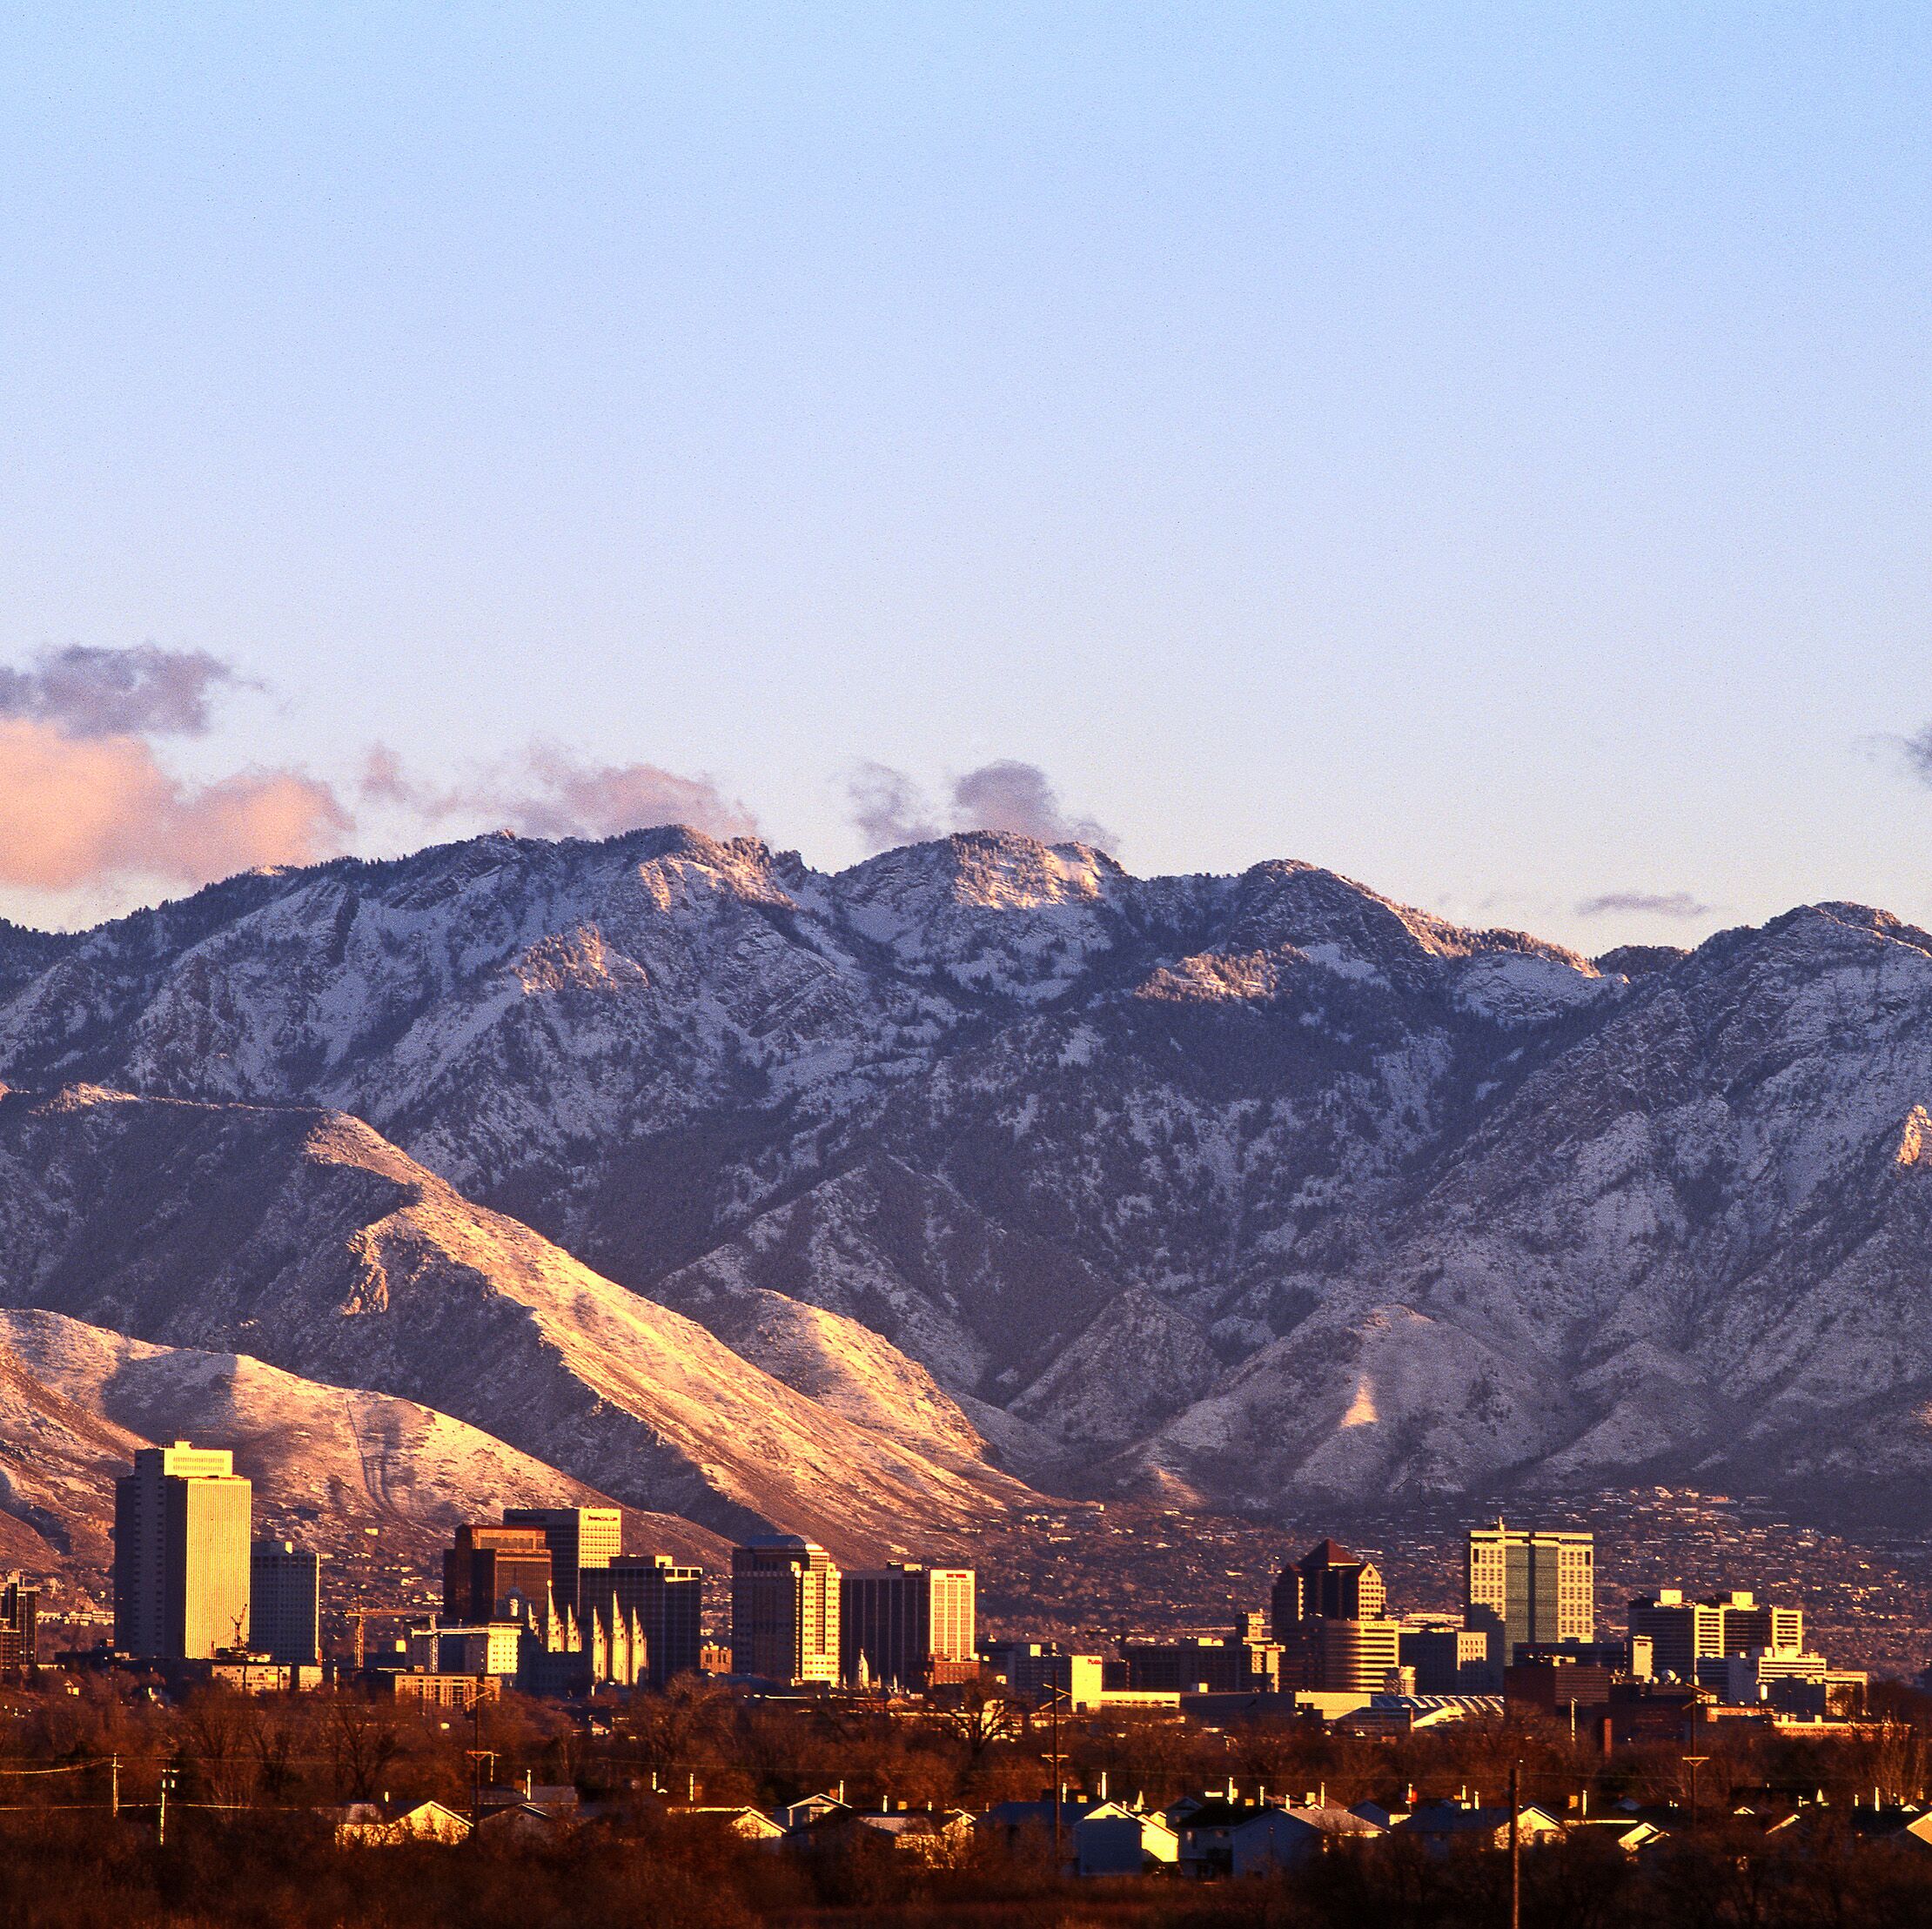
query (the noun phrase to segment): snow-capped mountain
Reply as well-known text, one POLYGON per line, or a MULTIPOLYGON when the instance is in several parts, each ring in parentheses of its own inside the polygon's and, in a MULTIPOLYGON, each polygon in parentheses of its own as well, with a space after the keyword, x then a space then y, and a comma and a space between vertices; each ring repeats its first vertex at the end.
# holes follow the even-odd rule
POLYGON ((1518 933, 1465 931, 1305 863, 1268 862, 1236 877, 1132 878, 1100 851, 979 834, 904 848, 833 875, 760 845, 667 829, 590 843, 484 838, 399 860, 252 874, 72 938, 9 932, 0 948, 0 1074, 42 1095, 78 1081, 196 1103, 189 1154, 137 1151, 152 1135, 71 1123, 128 1115, 127 1101, 17 1099, 0 1109, 0 1219, 27 1260, 0 1265, 0 1291, 170 1343, 242 1347, 296 1370, 426 1399, 635 1503, 876 1525, 916 1491, 936 1530, 1023 1491, 1009 1477, 1074 1490, 1130 1484, 1234 1502, 1711 1470, 1757 1488, 1895 1480, 1903 1497, 1925 1460, 1932 1372, 1922 1258, 1932 1133, 1932 939, 1875 912, 1821 905, 1680 953, 1644 948, 1589 961, 1518 933), (469 1269, 493 1282, 475 1306, 444 1283, 424 1297, 457 1346, 420 1350, 338 1309, 469 1269), (154 1214, 187 1189, 226 1231, 218 1268, 155 1258, 154 1214), (70 1194, 134 1187, 104 1249, 70 1194), (349 1250, 375 1250, 382 1286, 358 1287, 349 1250))

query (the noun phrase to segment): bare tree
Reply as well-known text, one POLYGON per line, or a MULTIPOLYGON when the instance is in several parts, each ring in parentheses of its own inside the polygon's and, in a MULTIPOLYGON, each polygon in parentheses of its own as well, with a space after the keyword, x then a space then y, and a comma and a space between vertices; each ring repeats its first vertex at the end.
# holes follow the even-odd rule
POLYGON ((1007 1698, 977 1683, 967 1685, 956 1704, 936 1711, 938 1724, 966 1747, 969 1775, 977 1775, 989 1751, 997 1744, 1013 1739, 1023 1730, 1021 1714, 1007 1698))
POLYGON ((399 1752, 399 1741, 392 1721, 369 1700, 339 1689, 331 1697, 324 1731, 339 1797, 352 1800, 371 1800, 375 1795, 380 1776, 399 1752))

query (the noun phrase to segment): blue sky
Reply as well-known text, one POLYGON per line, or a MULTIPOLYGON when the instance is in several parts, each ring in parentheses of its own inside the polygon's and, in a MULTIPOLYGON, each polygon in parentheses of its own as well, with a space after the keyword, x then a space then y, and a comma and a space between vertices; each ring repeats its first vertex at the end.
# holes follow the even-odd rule
POLYGON ((56 810, 0 813, 0 913, 61 921, 151 896, 299 830, 308 848, 390 849, 506 820, 554 830, 681 796, 828 866, 864 854, 850 789, 864 765, 901 773, 921 822, 970 817, 976 770, 1025 764, 1143 873, 1304 856, 1458 918, 1525 926, 1594 950, 1633 938, 1683 941, 1809 898, 1856 897, 1932 921, 1932 798, 1899 746, 1932 720, 1928 391, 1932 11, 1911 6, 735 5, 44 7, 0 23, 0 660, 25 670, 59 651, 201 653, 224 665, 202 720, 109 732, 25 696, 0 723, 0 791, 125 799, 56 861, 23 857, 56 810), (129 827, 163 824, 173 861, 129 827))

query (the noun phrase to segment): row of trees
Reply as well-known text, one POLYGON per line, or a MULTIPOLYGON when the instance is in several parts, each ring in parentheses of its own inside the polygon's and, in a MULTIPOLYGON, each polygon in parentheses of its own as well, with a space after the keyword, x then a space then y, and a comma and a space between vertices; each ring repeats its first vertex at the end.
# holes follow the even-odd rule
MULTIPOLYGON (((676 1798, 768 1805, 841 1783, 855 1805, 983 1803, 1041 1791, 1052 1743, 1040 1721, 984 1699, 913 1718, 875 1705, 748 1703, 698 1680, 616 1705, 593 1725, 553 1705, 511 1698, 472 1720, 347 1693, 265 1698, 211 1691, 169 1706, 124 1678, 104 1674, 0 1694, 0 1929, 70 1929, 83 1923, 178 1926, 464 1923, 531 1929, 567 1921, 733 1929, 766 1921, 1020 1925, 1266 1926, 1266 1929, 1448 1929, 1499 1922, 1506 1860, 1484 1848, 1433 1859, 1399 1836, 1325 1856, 1295 1874, 1246 1885, 1072 1884, 1052 1869, 1044 1837, 1014 1849, 983 1832, 944 1867, 927 1867, 864 1831, 829 1831, 817 1848, 775 1855, 749 1847, 715 1819, 681 1816, 676 1798), (493 1751, 500 1778, 574 1783, 599 1803, 598 1820, 548 1842, 354 1850, 336 1845, 328 1804, 384 1795, 467 1806, 473 1747, 493 1751), (166 1844, 152 1811, 164 1770, 174 1779, 166 1844), (111 1765, 123 1807, 110 1813, 111 1765)), ((1363 1742, 1283 1721, 1216 1730, 1165 1717, 1079 1719, 1059 1735, 1070 1781, 1152 1802, 1223 1783, 1344 1801, 1466 1792, 1499 1801, 1512 1763, 1522 1763, 1526 1796, 1560 1811, 1587 1796, 1595 1813, 1626 1800, 1677 1806, 1665 1845, 1638 1859, 1585 1835, 1527 1857, 1523 1923, 1583 1929, 1649 1925, 1750 1929, 1932 1923, 1932 1852, 1862 1830, 1872 1798, 1919 1792, 1931 1705, 1902 1694, 1881 1705, 1892 1721, 1855 1741, 1798 1744, 1740 1729, 1701 1745, 1703 1818, 1688 1826, 1684 1751, 1661 1746, 1602 1756, 1572 1745, 1566 1723, 1463 1723, 1390 1745, 1363 1742), (1732 1794, 1769 1788, 1821 1793, 1788 1828, 1731 1814, 1732 1794)))
MULTIPOLYGON (((1044 1718, 976 1695, 956 1708, 911 1711, 847 1700, 799 1704, 747 1701, 697 1678, 614 1705, 589 1723, 552 1704, 512 1695, 473 1717, 343 1691, 285 1698, 205 1690, 171 1706, 123 1674, 66 1677, 0 1694, 0 1805, 73 1799, 85 1787, 107 1798, 104 1765, 117 1760, 124 1802, 152 1800, 162 1767, 176 1770, 184 1798, 230 1809, 307 1805, 395 1795, 466 1805, 477 1749, 487 1749, 498 1777, 573 1784, 605 1800, 665 1796, 768 1806, 842 1784, 855 1805, 972 1806, 1037 1795, 1052 1778, 1053 1740, 1044 1718), (93 1779, 30 1772, 91 1763, 93 1779)), ((1566 1723, 1523 1718, 1457 1723, 1392 1743, 1365 1742, 1278 1718, 1218 1729, 1171 1716, 1133 1714, 1073 1719, 1059 1731, 1060 1772, 1069 1785, 1163 1805, 1187 1791, 1226 1785, 1296 1798, 1318 1791, 1344 1803, 1465 1792, 1499 1797, 1513 1763, 1522 1763, 1526 1797, 1558 1808, 1587 1801, 1599 1813, 1618 1801, 1683 1805, 1691 1792, 1681 1747, 1632 1748, 1605 1756, 1570 1738, 1566 1723)), ((1835 1805, 1923 1797, 1932 1781, 1932 1699, 1907 1690, 1884 1690, 1861 1738, 1827 1742, 1779 1739, 1752 1725, 1717 1728, 1699 1746, 1702 1792, 1714 1816, 1734 1789, 1821 1792, 1835 1805)))

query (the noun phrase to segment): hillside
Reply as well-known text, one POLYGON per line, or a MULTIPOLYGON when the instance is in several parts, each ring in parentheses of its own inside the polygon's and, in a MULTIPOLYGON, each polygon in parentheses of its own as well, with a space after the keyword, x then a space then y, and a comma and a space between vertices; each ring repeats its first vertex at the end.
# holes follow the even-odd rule
POLYGON ((337 1114, 134 1098, 77 1087, 44 1101, 15 1092, 0 1100, 0 1294, 17 1305, 38 1305, 164 1345, 249 1352, 293 1374, 426 1403, 626 1503, 733 1531, 768 1520, 802 1523, 853 1557, 900 1547, 911 1534, 945 1535, 981 1520, 1025 1491, 976 1457, 976 1437, 953 1418, 943 1463, 791 1390, 738 1357, 701 1327, 603 1279, 519 1224, 474 1207, 360 1123, 337 1114))
MULTIPOLYGON (((151 1345, 55 1313, 0 1310, 0 1513, 43 1543, 31 1564, 42 1570, 66 1559, 84 1574, 106 1564, 115 1481, 137 1446, 186 1437, 232 1449, 238 1471, 252 1479, 257 1534, 294 1536, 331 1558, 341 1558, 366 1537, 379 1536, 386 1552, 428 1564, 460 1521, 493 1519, 512 1505, 611 1505, 609 1497, 460 1421, 410 1401, 307 1381, 245 1356, 151 1345)), ((628 1510, 625 1524, 626 1545, 706 1562, 716 1560, 722 1544, 678 1517, 628 1510)))

